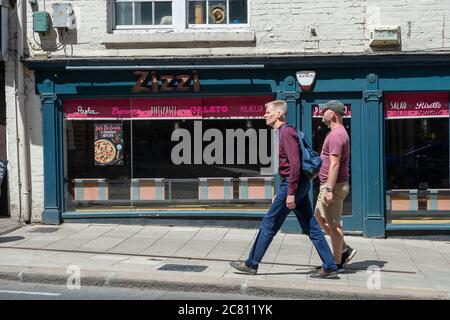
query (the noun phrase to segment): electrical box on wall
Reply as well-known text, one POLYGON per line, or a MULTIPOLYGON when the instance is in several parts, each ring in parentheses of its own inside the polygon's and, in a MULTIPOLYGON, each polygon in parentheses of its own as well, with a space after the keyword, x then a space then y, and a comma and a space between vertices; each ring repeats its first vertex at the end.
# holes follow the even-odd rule
POLYGON ((50 27, 50 16, 48 12, 43 11, 33 12, 33 28, 34 32, 42 32, 44 33, 48 31, 50 27))
POLYGON ((56 28, 62 28, 75 29, 76 27, 76 22, 75 17, 72 6, 70 3, 55 3, 52 5, 53 11, 52 18, 53 22, 53 26, 56 28))
POLYGON ((378 47, 383 46, 399 46, 401 41, 400 30, 400 26, 379 26, 374 28, 371 34, 371 39, 370 46, 374 46, 378 47))

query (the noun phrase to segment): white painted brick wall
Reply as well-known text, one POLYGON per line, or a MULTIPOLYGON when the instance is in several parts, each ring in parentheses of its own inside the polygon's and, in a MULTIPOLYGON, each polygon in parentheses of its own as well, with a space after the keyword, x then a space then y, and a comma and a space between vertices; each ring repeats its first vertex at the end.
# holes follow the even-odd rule
MULTIPOLYGON (((400 25, 402 36, 402 51, 409 51, 450 49, 450 0, 319 0, 250 0, 251 29, 256 33, 256 47, 222 48, 218 51, 210 48, 179 49, 107 49, 101 43, 107 35, 108 25, 107 4, 108 0, 71 0, 77 20, 77 30, 71 33, 67 39, 74 45, 67 47, 66 54, 62 50, 52 54, 53 56, 70 55, 72 50, 74 56, 137 56, 209 54, 242 54, 290 52, 295 53, 313 52, 320 53, 362 52, 373 51, 369 46, 370 29, 375 25, 400 25), (315 29, 317 36, 311 35, 311 28, 315 29)), ((34 42, 32 35, 32 7, 27 3, 27 19, 29 39, 34 42)), ((51 4, 62 0, 46 0, 46 9, 51 13, 51 4)), ((114 31, 114 33, 145 33, 158 31, 114 31)), ((54 38, 55 34, 53 30, 47 39, 54 38)), ((43 10, 43 0, 39 1, 40 10, 43 10)))
MULTIPOLYGON (((29 148, 31 180, 31 199, 32 203, 31 222, 36 223, 41 221, 41 217, 44 206, 43 165, 42 120, 40 97, 34 93, 34 73, 26 69, 25 80, 25 98, 27 126, 30 143, 29 148)), ((15 90, 14 83, 15 75, 14 64, 11 58, 6 64, 6 85, 5 89, 6 93, 7 133, 8 170, 11 218, 17 221, 23 220, 20 210, 19 187, 19 176, 17 144, 15 90)))
POLYGON ((6 81, 5 85, 6 105, 6 123, 7 145, 8 168, 10 211, 11 217, 18 222, 20 219, 20 207, 18 179, 18 168, 16 134, 16 126, 15 107, 14 78, 15 80, 14 63, 10 60, 5 65, 5 76, 6 81))
POLYGON ((34 73, 26 68, 25 76, 26 94, 25 102, 26 108, 27 126, 30 143, 31 186, 31 204, 32 208, 31 217, 31 222, 36 223, 41 221, 41 217, 44 206, 44 192, 43 153, 43 146, 41 101, 39 96, 35 94, 35 80, 34 73))

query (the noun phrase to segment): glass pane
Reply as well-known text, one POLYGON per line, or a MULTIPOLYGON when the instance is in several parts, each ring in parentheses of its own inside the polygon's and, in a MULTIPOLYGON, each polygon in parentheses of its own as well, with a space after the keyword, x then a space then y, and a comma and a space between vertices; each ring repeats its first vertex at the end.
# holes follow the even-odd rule
POLYGON ((229 0, 229 6, 230 24, 243 24, 247 23, 247 0, 229 0))
POLYGON ((116 21, 116 25, 131 25, 133 24, 132 17, 132 3, 125 3, 121 2, 123 3, 116 3, 115 11, 116 21))
POLYGON ((448 118, 425 118, 421 119, 402 119, 386 120, 386 172, 387 176, 386 183, 388 189, 416 189, 445 188, 449 187, 449 152, 448 141, 449 129, 448 118))
POLYGON ((189 24, 206 24, 206 1, 190 1, 189 4, 189 16, 188 18, 189 24))
POLYGON ((386 177, 385 175, 387 221, 394 224, 417 223, 450 224, 449 137, 449 92, 394 92, 384 94, 385 128, 385 155, 386 177))
MULTIPOLYGON (((322 117, 315 114, 313 120, 312 126, 313 130, 312 134, 313 138, 313 149, 320 153, 322 149, 325 139, 330 130, 322 121, 322 117)), ((352 186, 351 179, 352 181, 351 170, 351 154, 350 152, 349 173, 349 184, 350 188, 347 196, 344 201, 343 207, 343 211, 342 215, 352 215, 352 186)), ((351 117, 344 117, 343 123, 351 142, 351 117)), ((313 180, 313 194, 315 200, 319 194, 320 182, 319 178, 313 180)), ((317 105, 313 105, 313 111, 315 107, 319 107, 317 105)))
POLYGON ((133 206, 139 210, 148 209, 172 209, 177 210, 198 208, 205 209, 267 209, 273 196, 274 188, 272 176, 261 176, 261 170, 262 164, 258 161, 250 161, 252 152, 259 156, 258 148, 251 148, 267 140, 267 149, 270 154, 271 131, 267 127, 264 119, 240 120, 198 120, 180 119, 176 121, 170 120, 133 120, 133 180, 136 196, 133 200, 133 206), (254 128, 256 143, 250 144, 251 138, 247 137, 243 147, 236 138, 233 147, 234 162, 227 164, 227 153, 232 151, 225 145, 229 143, 226 133, 226 129, 235 131, 239 129, 245 131, 254 128), (183 149, 182 155, 186 151, 190 163, 174 163, 173 152, 180 144, 186 142, 185 138, 172 141, 171 137, 175 129, 183 129, 189 137, 189 150, 183 149), (194 147, 200 143, 203 151, 203 157, 199 162, 195 163, 194 147), (205 138, 198 134, 199 130, 205 134, 210 128, 215 135, 212 140, 201 141, 205 138), (208 146, 215 142, 217 135, 224 145, 212 151, 208 146), (207 162, 210 155, 217 161, 207 162), (245 160, 239 163, 239 157, 245 155, 245 160), (265 134, 260 134, 260 130, 268 130, 265 134))
POLYGON ((81 210, 124 209, 130 209, 131 151, 131 134, 130 121, 121 121, 101 120, 97 121, 87 120, 65 120, 65 143, 66 165, 65 169, 66 210, 73 211, 81 210))
POLYGON ((152 2, 138 2, 136 3, 135 4, 135 25, 151 25, 153 24, 152 17, 152 2))
POLYGON ((155 24, 164 25, 171 25, 172 23, 172 3, 170 2, 155 2, 155 24))
MULTIPOLYGON (((386 185, 387 207, 391 220, 416 219, 430 219, 433 211, 450 211, 449 153, 449 118, 398 119, 386 119, 385 123, 386 133, 386 185), (402 211, 402 213, 395 213, 395 211, 402 211), (425 216, 419 212, 424 211, 425 216)), ((441 213, 441 219, 445 217, 441 213)))
POLYGON ((227 24, 227 6, 226 1, 209 1, 208 13, 209 19, 209 21, 208 19, 209 24, 227 24))

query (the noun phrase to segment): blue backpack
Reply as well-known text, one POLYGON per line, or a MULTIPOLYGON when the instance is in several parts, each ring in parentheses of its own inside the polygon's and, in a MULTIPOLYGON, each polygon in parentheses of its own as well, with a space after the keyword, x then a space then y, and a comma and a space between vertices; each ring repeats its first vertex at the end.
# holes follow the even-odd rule
MULTIPOLYGON (((306 139, 306 135, 300 130, 296 130, 299 138, 299 152, 302 160, 301 161, 302 170, 308 179, 312 179, 316 178, 319 174, 321 165, 322 165, 322 161, 320 157, 320 154, 313 150, 310 146, 306 139)), ((282 144, 282 133, 283 129, 289 126, 295 129, 296 128, 289 125, 287 125, 280 129, 280 144, 282 144)))

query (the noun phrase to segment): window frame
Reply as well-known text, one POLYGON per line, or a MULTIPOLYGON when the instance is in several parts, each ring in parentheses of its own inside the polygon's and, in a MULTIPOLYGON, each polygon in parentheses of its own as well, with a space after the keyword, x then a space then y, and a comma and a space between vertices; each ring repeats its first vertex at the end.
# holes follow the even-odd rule
MULTIPOLYGON (((188 3, 197 1, 198 2, 206 2, 206 8, 208 8, 209 1, 220 1, 218 0, 186 0, 186 28, 189 29, 242 29, 246 29, 249 27, 250 13, 250 0, 247 0, 247 23, 243 24, 232 24, 228 23, 224 24, 207 24, 209 23, 201 24, 189 24, 189 8, 188 3)), ((229 4, 230 0, 221 0, 227 2, 227 19, 229 22, 229 4)), ((207 21, 209 20, 209 16, 210 15, 206 14, 207 21)))
MULTIPOLYGON (((188 24, 189 19, 188 4, 190 0, 112 0, 112 31, 141 30, 158 30, 169 31, 167 30, 182 31, 192 30, 196 31, 205 30, 211 31, 218 30, 216 31, 239 30, 248 30, 250 27, 250 4, 251 0, 247 0, 247 23, 241 24, 188 24), (116 3, 125 3, 148 2, 172 2, 172 25, 117 25, 116 20, 116 3)), ((193 1, 204 1, 207 5, 210 0, 191 0, 193 1)), ((133 17, 133 24, 135 20, 135 10, 132 11, 133 17)), ((227 2, 227 11, 229 10, 229 0, 222 0, 227 2)), ((227 18, 229 21, 229 14, 227 13, 227 18)), ((153 21, 154 19, 154 11, 153 14, 153 21)))
MULTIPOLYGON (((174 29, 174 4, 177 0, 113 0, 113 30, 126 30, 147 29, 174 29), (156 2, 172 2, 172 24, 168 25, 155 25, 157 24, 149 25, 135 25, 137 24, 127 25, 117 25, 116 20, 116 3, 133 3, 132 17, 133 23, 135 23, 135 15, 134 4, 137 2, 150 2, 154 4, 156 2)), ((152 7, 152 21, 155 21, 155 16, 154 5, 152 7)))

